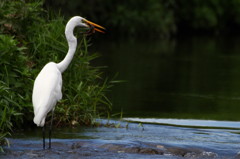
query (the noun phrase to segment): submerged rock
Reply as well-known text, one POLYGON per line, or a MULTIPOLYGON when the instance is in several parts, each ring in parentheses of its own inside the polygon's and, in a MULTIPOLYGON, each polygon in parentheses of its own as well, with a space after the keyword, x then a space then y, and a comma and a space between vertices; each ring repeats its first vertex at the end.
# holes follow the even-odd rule
POLYGON ((216 153, 203 151, 204 152, 195 153, 197 152, 189 152, 184 155, 184 157, 189 158, 217 158, 218 156, 216 153))
POLYGON ((105 149, 109 151, 119 152, 124 153, 131 153, 148 154, 159 154, 163 155, 164 151, 160 150, 162 149, 155 148, 145 147, 141 147, 139 144, 138 146, 132 145, 116 144, 103 144, 105 145, 101 145, 100 147, 105 149))
POLYGON ((240 159, 240 150, 235 157, 236 159, 240 159))
POLYGON ((170 154, 174 154, 175 155, 184 157, 189 151, 190 150, 182 148, 176 147, 171 147, 167 149, 167 152, 170 154))
POLYGON ((5 154, 0 156, 0 158, 14 159, 19 158, 17 159, 46 158, 52 159, 61 158, 103 158, 107 159, 114 158, 165 158, 165 157, 169 158, 215 158, 218 156, 216 153, 205 151, 201 149, 197 149, 181 147, 168 146, 159 144, 142 142, 116 143, 110 143, 106 141, 84 140, 76 141, 73 140, 65 142, 61 141, 51 143, 53 148, 49 150, 50 149, 43 150, 40 144, 33 143, 29 144, 25 144, 17 143, 14 147, 7 149, 5 154))

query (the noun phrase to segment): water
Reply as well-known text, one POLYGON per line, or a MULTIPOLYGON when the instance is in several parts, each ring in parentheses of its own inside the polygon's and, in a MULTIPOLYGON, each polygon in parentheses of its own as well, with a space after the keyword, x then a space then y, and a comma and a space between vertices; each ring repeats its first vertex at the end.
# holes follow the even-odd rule
POLYGON ((233 129, 237 129, 237 131, 240 127, 240 122, 226 121, 221 121, 207 120, 185 119, 164 119, 146 118, 124 118, 124 120, 131 122, 138 122, 145 123, 160 124, 171 125, 187 127, 195 127, 200 128, 198 127, 209 128, 222 128, 222 129, 226 128, 233 129))
POLYGON ((109 95, 113 103, 113 108, 114 112, 122 112, 125 117, 145 117, 168 118, 216 119, 219 120, 240 120, 240 38, 236 37, 190 37, 171 40, 122 39, 119 41, 114 40, 108 41, 94 41, 92 50, 98 52, 103 56, 95 62, 107 66, 107 76, 112 76, 118 71, 118 79, 127 81, 123 83, 117 84, 109 95))
MULTIPOLYGON (((113 127, 75 128, 67 128, 55 129, 53 133, 53 149, 50 151, 42 151, 41 129, 37 129, 14 133, 10 140, 12 147, 6 149, 14 152, 0 157, 11 158, 31 158, 35 157, 44 158, 80 158, 127 158, 169 158, 182 158, 181 151, 188 151, 185 156, 190 156, 189 158, 232 158, 238 155, 240 151, 240 114, 240 38, 232 38, 190 37, 171 40, 154 40, 130 39, 94 41, 93 45, 90 49, 91 52, 98 51, 103 57, 94 61, 93 65, 105 65, 109 67, 105 70, 107 76, 114 76, 118 71, 118 79, 126 81, 116 85, 108 95, 113 103, 113 113, 123 112, 123 121, 113 120, 110 121, 113 127), (126 147, 134 147, 134 146, 155 148, 164 147, 166 150, 163 155, 150 155, 135 153, 125 153, 121 150, 114 153, 108 149, 102 149, 102 146, 108 144, 120 144, 126 147), (72 149, 73 145, 77 145, 79 143, 87 143, 78 149, 72 149), (194 157, 193 156, 196 152, 201 152, 194 157), (176 152, 168 150, 169 147, 176 152)), ((106 120, 100 120, 100 122, 106 123, 106 120)))
POLYGON ((183 158, 181 153, 184 152, 185 158, 235 158, 240 151, 240 135, 239 126, 233 125, 237 122, 231 122, 227 123, 222 121, 204 121, 198 120, 198 122, 191 120, 161 119, 126 118, 122 121, 112 120, 108 121, 102 119, 97 122, 105 123, 109 122, 120 128, 108 127, 103 127, 67 128, 62 128, 54 129, 53 135, 54 137, 51 151, 42 151, 42 144, 41 133, 40 129, 31 130, 27 130, 23 133, 17 133, 13 135, 13 138, 9 139, 12 144, 11 148, 7 149, 14 152, 2 157, 5 158, 30 158, 35 157, 44 158, 80 158, 102 158, 129 158, 163 158, 178 159, 183 158), (117 145, 122 145, 125 147, 155 148, 156 149, 164 147, 164 149, 170 149, 163 154, 157 154, 125 153, 120 149, 116 151, 109 150, 103 145, 109 145, 113 147, 117 145), (78 148, 80 149, 73 149, 72 146, 78 143, 84 144, 78 148), (82 154, 89 154, 86 156, 82 154))

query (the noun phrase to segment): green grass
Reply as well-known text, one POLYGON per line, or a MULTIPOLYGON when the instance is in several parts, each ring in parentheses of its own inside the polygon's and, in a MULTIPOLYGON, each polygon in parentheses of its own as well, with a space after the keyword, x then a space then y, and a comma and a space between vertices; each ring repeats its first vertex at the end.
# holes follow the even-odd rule
POLYGON ((17 103, 15 103, 13 98, 14 96, 7 84, 2 81, 0 81, 0 120, 0 152, 3 152, 1 145, 9 145, 8 141, 6 138, 7 135, 10 135, 10 130, 11 132, 13 124, 12 122, 13 118, 15 120, 19 118, 20 113, 17 112, 17 107, 18 107, 17 103))

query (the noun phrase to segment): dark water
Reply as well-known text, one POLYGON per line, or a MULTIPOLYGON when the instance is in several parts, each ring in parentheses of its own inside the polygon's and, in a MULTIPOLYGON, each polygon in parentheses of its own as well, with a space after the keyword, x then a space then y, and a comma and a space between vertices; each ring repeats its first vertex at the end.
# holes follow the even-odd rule
POLYGON ((240 120, 240 37, 188 37, 186 38, 180 38, 172 40, 163 40, 129 39, 93 41, 92 51, 96 51, 103 56, 95 62, 107 66, 107 76, 113 76, 118 72, 118 79, 127 81, 114 87, 109 95, 113 103, 113 108, 114 112, 123 112, 124 116, 168 118, 182 118, 205 119, 230 120, 240 120))

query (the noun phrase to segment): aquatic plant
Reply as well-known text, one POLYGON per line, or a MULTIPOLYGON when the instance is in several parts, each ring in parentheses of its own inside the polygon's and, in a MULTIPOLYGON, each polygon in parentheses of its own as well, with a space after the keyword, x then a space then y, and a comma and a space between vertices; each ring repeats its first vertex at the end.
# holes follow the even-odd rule
POLYGON ((2 81, 0 81, 0 119, 0 152, 3 152, 1 145, 9 145, 9 143, 7 139, 6 138, 7 135, 10 135, 10 131, 12 130, 13 123, 12 125, 12 118, 18 119, 16 118, 21 114, 16 111, 16 107, 20 106, 15 102, 14 101, 14 95, 10 90, 10 89, 7 85, 7 84, 2 81))

